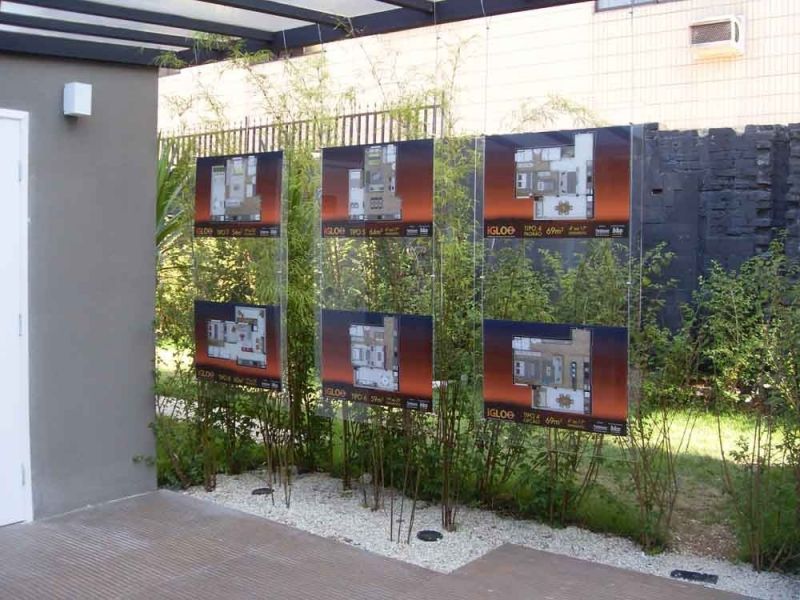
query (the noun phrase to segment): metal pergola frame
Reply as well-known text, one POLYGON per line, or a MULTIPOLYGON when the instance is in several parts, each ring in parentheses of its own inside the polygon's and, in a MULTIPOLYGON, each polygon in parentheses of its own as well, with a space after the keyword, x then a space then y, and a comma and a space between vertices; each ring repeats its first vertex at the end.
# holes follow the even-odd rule
POLYGON ((171 49, 183 64, 190 65, 224 59, 228 54, 224 48, 202 43, 195 37, 141 31, 141 24, 158 25, 239 40, 240 47, 247 51, 270 51, 276 55, 323 43, 328 43, 348 38, 372 35, 478 18, 589 1, 594 0, 439 0, 377 0, 393 9, 349 18, 341 15, 295 6, 288 0, 195 0, 200 2, 301 21, 307 23, 293 28, 271 31, 196 18, 182 14, 133 8, 87 0, 10 0, 17 4, 125 21, 126 25, 113 27, 50 17, 31 16, 0 11, 0 24, 23 29, 14 31, 0 30, 0 52, 32 54, 150 66, 162 63, 166 49, 171 49), (97 41, 80 40, 59 34, 95 36, 97 41), (44 30, 53 34, 44 36, 37 30, 44 30), (140 46, 136 43, 154 45, 160 47, 140 46))

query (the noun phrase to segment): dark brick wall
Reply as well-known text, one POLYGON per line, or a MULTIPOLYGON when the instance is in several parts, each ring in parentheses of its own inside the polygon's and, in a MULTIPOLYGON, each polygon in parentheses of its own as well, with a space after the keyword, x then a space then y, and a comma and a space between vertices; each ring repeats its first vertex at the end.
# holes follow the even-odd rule
POLYGON ((667 275, 678 281, 675 289, 670 292, 665 317, 670 324, 679 323, 679 306, 690 299, 699 276, 715 261, 727 268, 735 268, 748 258, 767 249, 771 241, 784 229, 787 233, 787 250, 793 257, 800 257, 800 124, 785 126, 748 126, 743 133, 730 129, 711 129, 706 132, 690 131, 662 131, 652 124, 644 128, 641 192, 643 246, 648 249, 664 241, 675 257, 667 275))

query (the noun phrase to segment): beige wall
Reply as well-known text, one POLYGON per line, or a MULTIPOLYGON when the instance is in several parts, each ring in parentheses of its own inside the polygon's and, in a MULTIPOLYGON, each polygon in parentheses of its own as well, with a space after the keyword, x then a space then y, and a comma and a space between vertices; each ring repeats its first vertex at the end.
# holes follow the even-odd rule
MULTIPOLYGON (((451 64, 457 62, 455 107, 460 129, 466 132, 502 132, 531 126, 520 121, 520 108, 542 104, 551 94, 565 97, 592 110, 604 123, 659 122, 663 128, 741 127, 753 123, 784 123, 800 121, 800 0, 677 0, 667 3, 596 12, 593 2, 531 11, 325 45, 322 50, 333 84, 341 91, 353 91, 359 105, 366 107, 411 91, 426 89, 433 81, 448 82, 451 64), (697 62, 689 50, 689 24, 696 19, 731 14, 744 17, 746 48, 744 57, 697 62)), ((188 69, 160 80, 160 125, 162 129, 199 124, 213 115, 207 97, 223 107, 226 120, 265 116, 263 97, 252 89, 245 74, 220 64, 188 69)), ((277 61, 257 67, 277 90, 285 81, 287 66, 277 61)), ((320 55, 294 59, 291 70, 303 70, 320 55)), ((554 127, 571 125, 569 118, 548 124, 554 127)))

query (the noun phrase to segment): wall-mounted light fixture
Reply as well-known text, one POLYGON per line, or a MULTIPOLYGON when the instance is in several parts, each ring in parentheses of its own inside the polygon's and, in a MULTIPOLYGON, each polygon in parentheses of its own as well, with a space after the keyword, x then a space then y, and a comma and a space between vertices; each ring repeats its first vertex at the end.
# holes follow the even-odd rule
POLYGON ((64 85, 63 102, 63 111, 65 116, 79 117, 84 116, 91 116, 92 112, 92 84, 76 82, 71 82, 64 85))

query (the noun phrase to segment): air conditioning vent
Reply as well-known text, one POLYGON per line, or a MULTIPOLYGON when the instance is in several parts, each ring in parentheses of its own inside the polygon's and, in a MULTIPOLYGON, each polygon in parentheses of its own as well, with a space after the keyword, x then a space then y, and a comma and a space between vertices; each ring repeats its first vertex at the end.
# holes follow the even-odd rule
POLYGON ((691 26, 692 40, 692 44, 694 45, 726 41, 732 39, 732 21, 726 21, 695 25, 691 26))
POLYGON ((699 59, 712 58, 718 58, 738 56, 744 54, 744 38, 743 23, 740 18, 733 16, 725 16, 693 22, 690 28, 691 47, 694 56, 699 59))

